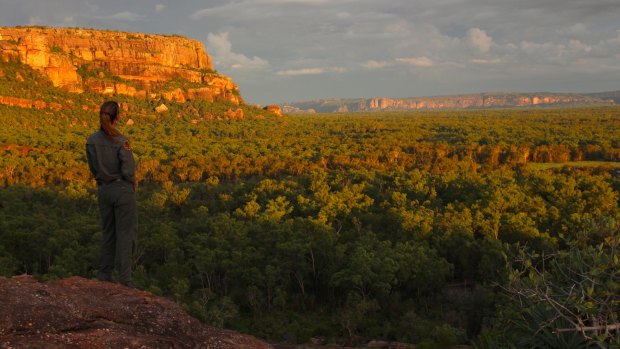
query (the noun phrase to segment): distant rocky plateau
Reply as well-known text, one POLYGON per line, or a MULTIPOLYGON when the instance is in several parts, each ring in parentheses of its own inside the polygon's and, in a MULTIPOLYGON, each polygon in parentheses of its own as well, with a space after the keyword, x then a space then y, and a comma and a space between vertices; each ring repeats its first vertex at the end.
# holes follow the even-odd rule
POLYGON ((196 40, 174 35, 164 35, 72 28, 22 27, 0 27, 0 60, 21 62, 48 77, 54 86, 73 92, 91 91, 106 94, 118 94, 155 99, 161 98, 182 103, 189 99, 202 99, 212 101, 225 101, 237 104, 244 102, 239 94, 238 87, 231 79, 216 72, 203 44, 196 40))
POLYGON ((550 93, 546 92, 536 93, 487 93, 460 95, 406 98, 384 98, 380 97, 372 98, 344 99, 324 99, 300 102, 286 103, 281 106, 284 113, 315 113, 373 111, 410 110, 457 109, 508 108, 519 107, 564 106, 585 105, 620 105, 620 91, 608 92, 579 94, 573 93, 550 93))
POLYGON ((42 283, 38 282, 31 276, 18 276, 10 278, 0 277, 0 348, 82 348, 86 349, 107 348, 188 348, 221 349, 272 349, 271 345, 248 335, 208 326, 185 314, 177 303, 150 293, 114 284, 75 277, 42 283))

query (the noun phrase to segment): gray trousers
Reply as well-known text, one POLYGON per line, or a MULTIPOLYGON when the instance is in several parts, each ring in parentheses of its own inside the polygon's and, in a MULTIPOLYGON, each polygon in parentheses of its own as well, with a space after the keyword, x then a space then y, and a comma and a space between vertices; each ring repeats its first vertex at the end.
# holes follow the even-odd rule
POLYGON ((117 259, 120 265, 119 274, 119 283, 127 285, 132 285, 132 256, 135 243, 137 222, 136 205, 135 195, 132 184, 123 180, 119 180, 108 184, 98 186, 98 202, 101 216, 102 228, 102 236, 100 248, 100 260, 99 279, 107 281, 111 281, 110 276, 115 264, 115 259, 117 259))

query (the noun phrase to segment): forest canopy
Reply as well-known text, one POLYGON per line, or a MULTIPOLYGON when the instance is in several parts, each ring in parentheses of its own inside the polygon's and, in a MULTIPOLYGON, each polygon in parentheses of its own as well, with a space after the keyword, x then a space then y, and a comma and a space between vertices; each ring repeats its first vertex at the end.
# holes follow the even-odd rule
MULTIPOLYGON (((152 111, 160 102, 116 96, 123 107, 122 118, 135 122, 120 128, 130 139, 138 166, 139 246, 135 261, 137 287, 175 299, 191 314, 207 323, 247 332, 273 341, 307 343, 314 335, 326 343, 361 344, 372 338, 416 343, 422 348, 440 348, 459 343, 475 343, 477 347, 549 347, 551 339, 581 347, 618 344, 618 260, 617 256, 620 179, 620 107, 333 114, 277 117, 253 106, 241 106, 244 120, 228 117, 235 105, 197 101, 170 104, 163 114, 152 111), (559 314, 544 293, 530 293, 544 286, 564 291, 573 285, 583 286, 583 298, 570 294, 552 300, 564 304, 571 312, 559 314), (571 165, 552 168, 531 165, 567 162, 571 165), (596 329, 576 331, 575 325, 596 329), (588 159, 588 167, 573 166, 588 159)), ((49 102, 64 102, 62 110, 0 107, 0 274, 8 276, 25 273, 48 279, 77 275, 94 278, 100 233, 94 183, 85 164, 85 138, 99 127, 94 107, 103 101, 102 96, 53 91, 49 102)), ((53 88, 41 83, 28 90, 33 99, 53 88)), ((19 90, 4 88, 2 94, 19 94, 19 90)))

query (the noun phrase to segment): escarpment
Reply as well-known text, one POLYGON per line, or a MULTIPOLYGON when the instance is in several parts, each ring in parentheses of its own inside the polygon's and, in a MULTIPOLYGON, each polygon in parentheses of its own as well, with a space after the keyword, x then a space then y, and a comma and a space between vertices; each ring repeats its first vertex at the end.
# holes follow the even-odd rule
POLYGON ((491 108, 533 107, 546 106, 579 105, 615 105, 614 100, 606 95, 586 94, 537 93, 487 93, 463 95, 407 98, 387 98, 379 97, 363 99, 327 99, 303 102, 290 103, 282 107, 285 112, 343 112, 366 111, 397 110, 458 109, 491 108))
POLYGON ((239 94, 238 87, 231 79, 216 72, 203 44, 196 40, 177 36, 72 28, 14 27, 0 27, 0 59, 7 61, 18 61, 27 65, 48 77, 55 86, 74 92, 92 91, 107 94, 121 94, 153 99, 160 98, 182 102, 188 99, 203 99, 211 101, 225 101, 238 104, 244 102, 239 94))

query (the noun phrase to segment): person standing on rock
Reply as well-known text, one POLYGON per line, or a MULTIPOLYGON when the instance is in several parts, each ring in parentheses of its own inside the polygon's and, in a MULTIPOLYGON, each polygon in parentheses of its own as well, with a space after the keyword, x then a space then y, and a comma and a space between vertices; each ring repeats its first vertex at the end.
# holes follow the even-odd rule
POLYGON ((125 286, 133 287, 132 278, 132 255, 135 244, 137 220, 135 195, 137 187, 135 164, 131 147, 127 138, 120 133, 116 126, 120 121, 119 106, 116 101, 105 101, 100 108, 100 130, 89 136, 86 145, 86 153, 90 170, 97 183, 97 196, 101 216, 102 232, 100 251, 98 280, 112 282, 111 274, 117 258, 120 265, 118 281, 125 286))

